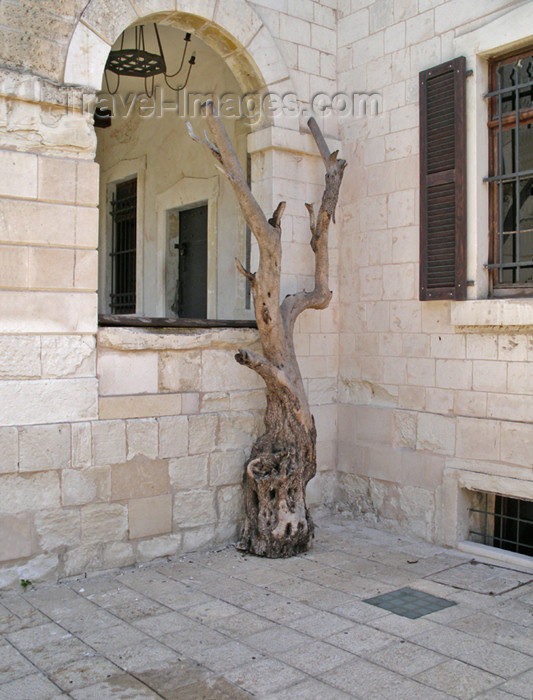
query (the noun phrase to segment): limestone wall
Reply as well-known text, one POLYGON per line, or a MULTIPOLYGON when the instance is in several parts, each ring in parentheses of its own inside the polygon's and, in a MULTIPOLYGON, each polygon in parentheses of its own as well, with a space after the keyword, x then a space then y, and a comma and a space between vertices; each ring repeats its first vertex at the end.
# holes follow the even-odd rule
POLYGON ((365 120, 344 120, 342 140, 351 160, 342 194, 339 410, 339 499, 372 519, 429 539, 452 544, 468 535, 467 508, 461 498, 462 488, 493 491, 521 498, 531 481, 532 391, 529 368, 533 355, 531 301, 486 300, 487 288, 487 190, 482 178, 488 173, 485 92, 487 88, 487 57, 521 45, 531 45, 526 18, 532 4, 502 0, 462 2, 458 0, 363 0, 355 4, 339 2, 338 45, 339 88, 370 93, 376 91, 382 96, 382 112, 365 120), (463 54, 474 74, 467 79, 468 255, 469 302, 418 302, 418 72, 463 54))
MULTIPOLYGON (((240 481, 244 459, 261 426, 264 395, 256 376, 231 359, 237 347, 257 344, 255 332, 239 330, 151 332, 147 330, 97 329, 99 168, 94 161, 96 140, 90 112, 82 108, 101 78, 101 66, 114 39, 129 23, 159 10, 184 12, 226 62, 240 83, 295 88, 307 101, 312 81, 325 89, 335 86, 335 2, 304 2, 261 2, 252 7, 243 2, 148 0, 84 3, 44 0, 3 3, 0 13, 3 30, 0 42, 0 536, 0 586, 17 584, 21 578, 37 581, 121 566, 236 538, 242 516, 240 481)), ((313 266, 305 201, 319 201, 324 176, 321 161, 309 137, 299 133, 300 115, 250 135, 253 186, 267 213, 285 198, 283 293, 312 285, 313 266)), ((309 503, 332 501, 337 443, 338 298, 326 312, 307 312, 297 324, 295 340, 318 429, 319 473, 309 486, 309 503)), ((338 239, 332 230, 332 289, 337 296, 338 239)))

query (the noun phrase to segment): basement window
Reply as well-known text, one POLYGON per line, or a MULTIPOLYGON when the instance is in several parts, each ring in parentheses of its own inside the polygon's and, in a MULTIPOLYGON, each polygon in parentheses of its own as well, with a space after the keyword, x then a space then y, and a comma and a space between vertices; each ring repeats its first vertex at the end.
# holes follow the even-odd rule
POLYGON ((473 496, 470 511, 470 528, 469 537, 471 541, 525 555, 533 557, 533 501, 524 500, 483 492, 475 492, 473 496))

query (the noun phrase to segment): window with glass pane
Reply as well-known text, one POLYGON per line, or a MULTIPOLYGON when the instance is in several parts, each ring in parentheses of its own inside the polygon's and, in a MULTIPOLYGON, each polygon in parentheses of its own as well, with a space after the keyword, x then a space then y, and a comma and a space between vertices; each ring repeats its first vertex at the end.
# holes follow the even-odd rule
POLYGON ((491 64, 490 109, 489 131, 490 135, 490 171, 488 179, 490 186, 491 243, 489 267, 492 272, 492 286, 495 294, 516 293, 533 294, 533 50, 525 53, 496 60, 491 64))
POLYGON ((110 311, 114 314, 131 314, 136 312, 136 227, 137 205, 137 177, 124 182, 117 184, 111 203, 112 230, 111 263, 111 280, 110 311))

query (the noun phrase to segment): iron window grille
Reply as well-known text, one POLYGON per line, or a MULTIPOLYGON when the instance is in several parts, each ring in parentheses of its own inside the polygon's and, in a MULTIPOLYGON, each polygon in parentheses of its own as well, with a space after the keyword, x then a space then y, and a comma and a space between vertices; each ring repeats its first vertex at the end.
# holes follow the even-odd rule
POLYGON ((487 493, 477 493, 473 505, 470 509, 471 519, 470 539, 486 545, 526 555, 533 556, 533 501, 528 501, 487 493))
POLYGON ((533 62, 533 55, 530 51, 494 61, 491 65, 491 76, 490 91, 486 96, 489 100, 490 173, 486 180, 489 184, 490 198, 491 241, 489 262, 487 266, 492 272, 492 286, 495 293, 506 289, 512 293, 533 293, 533 62))
POLYGON ((110 310, 111 314, 134 314, 136 310, 136 247, 137 187, 137 177, 121 183, 117 184, 112 197, 111 206, 112 228, 111 257, 111 279, 110 310))

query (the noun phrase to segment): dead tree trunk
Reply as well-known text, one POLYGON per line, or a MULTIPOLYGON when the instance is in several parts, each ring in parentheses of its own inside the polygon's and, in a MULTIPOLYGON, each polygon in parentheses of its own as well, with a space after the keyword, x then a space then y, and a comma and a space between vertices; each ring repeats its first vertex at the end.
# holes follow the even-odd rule
POLYGON ((305 500, 306 485, 316 472, 316 429, 304 388, 294 348, 293 333, 296 320, 305 309, 323 309, 328 306, 332 295, 328 282, 328 225, 333 218, 346 162, 330 152, 323 136, 314 119, 310 119, 308 124, 319 150, 326 169, 325 188, 317 217, 311 204, 305 204, 309 214, 311 234, 310 244, 315 256, 315 285, 313 290, 287 295, 280 305, 281 239, 281 221, 286 202, 279 204, 271 219, 267 219, 250 191, 236 153, 213 103, 205 104, 205 113, 212 140, 198 138, 188 123, 191 138, 208 146, 220 169, 231 182, 247 222, 258 243, 259 263, 257 273, 250 272, 237 260, 237 268, 249 281, 253 295, 255 314, 263 350, 262 355, 241 348, 236 356, 236 361, 256 371, 265 380, 267 404, 264 421, 266 430, 254 443, 243 477, 245 500, 245 523, 239 547, 255 554, 268 557, 287 557, 307 550, 311 543, 314 528, 305 500))

